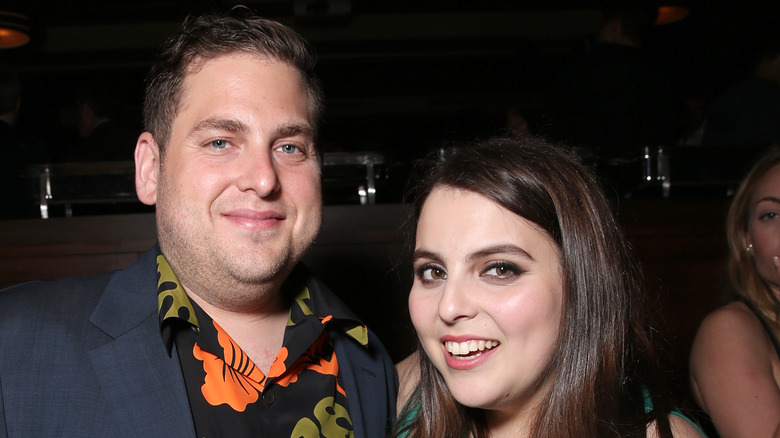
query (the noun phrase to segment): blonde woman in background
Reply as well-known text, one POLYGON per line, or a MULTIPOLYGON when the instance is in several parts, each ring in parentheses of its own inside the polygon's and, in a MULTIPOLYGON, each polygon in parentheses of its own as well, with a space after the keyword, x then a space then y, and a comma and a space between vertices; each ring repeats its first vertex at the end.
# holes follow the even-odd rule
POLYGON ((721 438, 742 437, 757 438, 780 437, 780 346, 777 340, 780 335, 780 191, 780 149, 774 147, 758 161, 742 183, 732 203, 727 220, 727 235, 729 246, 729 269, 737 299, 707 316, 701 324, 693 344, 690 363, 690 377, 693 394, 698 404, 710 417, 721 438))

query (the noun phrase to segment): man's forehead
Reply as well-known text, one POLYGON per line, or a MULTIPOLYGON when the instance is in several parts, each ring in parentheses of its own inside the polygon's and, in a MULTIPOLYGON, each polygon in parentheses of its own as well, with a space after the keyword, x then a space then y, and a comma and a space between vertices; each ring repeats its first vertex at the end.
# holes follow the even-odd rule
POLYGON ((227 58, 231 58, 235 61, 240 62, 243 60, 250 61, 263 61, 269 63, 278 63, 285 64, 297 71, 299 70, 291 63, 271 56, 245 51, 232 51, 213 56, 207 56, 197 55, 191 59, 185 68, 185 79, 190 76, 199 72, 207 65, 214 62, 223 60, 227 58))

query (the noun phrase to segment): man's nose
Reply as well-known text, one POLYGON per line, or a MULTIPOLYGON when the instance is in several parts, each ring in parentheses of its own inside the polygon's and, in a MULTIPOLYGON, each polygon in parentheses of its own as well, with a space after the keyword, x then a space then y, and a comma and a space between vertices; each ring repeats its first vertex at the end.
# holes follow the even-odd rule
POLYGON ((259 197, 266 197, 280 190, 277 166, 273 158, 270 148, 247 148, 239 159, 240 161, 238 180, 237 183, 240 190, 245 191, 250 190, 256 192, 259 197))

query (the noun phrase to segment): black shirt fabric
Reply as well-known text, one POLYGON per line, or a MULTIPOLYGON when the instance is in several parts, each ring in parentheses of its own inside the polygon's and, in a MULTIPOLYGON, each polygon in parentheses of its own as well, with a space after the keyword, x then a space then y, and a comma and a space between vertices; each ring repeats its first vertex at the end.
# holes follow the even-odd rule
POLYGON ((326 329, 331 323, 342 329, 356 342, 367 346, 367 329, 349 310, 312 297, 304 279, 294 272, 285 284, 282 293, 290 299, 291 308, 282 346, 267 375, 257 368, 230 336, 198 306, 188 298, 181 285, 163 256, 158 255, 158 298, 163 339, 169 349, 175 344, 180 361, 197 434, 204 438, 227 437, 297 437, 352 436, 352 423, 347 407, 346 394, 339 382, 338 361, 326 329))

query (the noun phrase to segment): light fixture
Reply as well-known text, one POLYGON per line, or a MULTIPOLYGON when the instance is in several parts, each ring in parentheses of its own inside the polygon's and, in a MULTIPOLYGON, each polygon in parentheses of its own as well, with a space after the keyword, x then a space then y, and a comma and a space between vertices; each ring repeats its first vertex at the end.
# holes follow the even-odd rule
POLYGON ((22 14, 8 11, 0 11, 0 49, 12 48, 21 46, 26 44, 30 41, 28 17, 22 14))
POLYGON ((671 5, 665 6, 658 6, 658 14, 655 25, 663 25, 673 23, 679 21, 688 16, 689 10, 683 6, 671 5))

